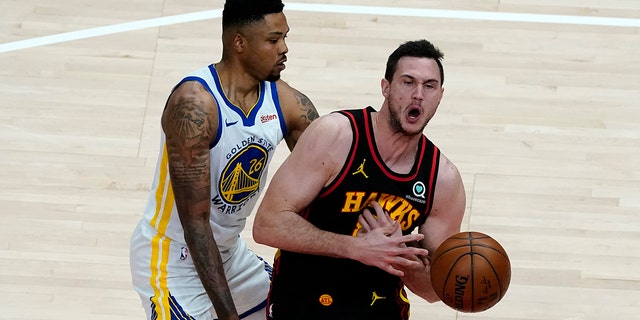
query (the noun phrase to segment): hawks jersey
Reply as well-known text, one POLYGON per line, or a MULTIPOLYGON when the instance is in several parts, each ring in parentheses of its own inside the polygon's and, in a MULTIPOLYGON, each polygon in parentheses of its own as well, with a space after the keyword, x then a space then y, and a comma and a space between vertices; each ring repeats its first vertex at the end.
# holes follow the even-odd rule
MULTIPOLYGON (((369 206, 372 201, 377 201, 386 212, 401 225, 403 234, 409 234, 426 220, 432 206, 440 153, 437 147, 423 135, 420 141, 414 164, 408 174, 397 174, 387 167, 378 152, 372 129, 371 113, 376 111, 371 107, 359 110, 339 111, 350 120, 353 133, 353 142, 345 163, 337 177, 331 184, 321 190, 319 196, 299 214, 320 229, 347 235, 355 235, 360 227, 357 220, 363 209, 369 206)), ((402 319, 408 319, 409 303, 404 287, 399 277, 393 276, 378 268, 365 265, 354 260, 296 253, 280 250, 276 258, 272 287, 269 298, 269 315, 270 319, 402 319)))

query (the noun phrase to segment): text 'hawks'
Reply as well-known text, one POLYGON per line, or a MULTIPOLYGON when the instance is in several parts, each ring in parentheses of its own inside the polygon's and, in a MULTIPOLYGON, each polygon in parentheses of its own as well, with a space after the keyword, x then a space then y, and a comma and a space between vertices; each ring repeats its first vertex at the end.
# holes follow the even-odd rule
POLYGON ((404 198, 399 196, 384 193, 372 192, 345 192, 345 201, 341 212, 348 213, 359 212, 374 201, 378 202, 383 209, 388 212, 391 218, 399 222, 402 229, 405 230, 409 228, 420 216, 420 212, 413 207, 412 203, 408 201, 404 198))

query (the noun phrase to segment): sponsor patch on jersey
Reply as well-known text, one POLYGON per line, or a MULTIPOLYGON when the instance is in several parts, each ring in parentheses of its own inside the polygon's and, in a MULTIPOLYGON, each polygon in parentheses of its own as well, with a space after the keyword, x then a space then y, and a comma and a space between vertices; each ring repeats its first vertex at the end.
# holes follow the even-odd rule
POLYGON ((235 154, 228 162, 222 173, 219 184, 219 193, 222 197, 224 201, 230 204, 238 204, 252 197, 258 191, 260 178, 266 166, 268 154, 264 146, 255 143, 248 145, 243 149, 235 154))
POLYGON ((423 204, 426 203, 425 193, 427 192, 426 187, 424 183, 420 181, 419 181, 414 184, 412 189, 413 193, 413 195, 406 195, 406 198, 412 201, 418 202, 423 204))
POLYGON ((413 192, 416 197, 423 198, 424 200, 425 196, 426 188, 423 182, 419 181, 417 181, 413 186, 413 192))
POLYGON ((270 121, 278 119, 277 114, 267 114, 269 115, 264 115, 260 116, 260 119, 261 123, 265 123, 270 121))
POLYGON ((319 301, 321 305, 326 306, 330 306, 333 302, 333 298, 328 294, 323 294, 319 297, 319 301))

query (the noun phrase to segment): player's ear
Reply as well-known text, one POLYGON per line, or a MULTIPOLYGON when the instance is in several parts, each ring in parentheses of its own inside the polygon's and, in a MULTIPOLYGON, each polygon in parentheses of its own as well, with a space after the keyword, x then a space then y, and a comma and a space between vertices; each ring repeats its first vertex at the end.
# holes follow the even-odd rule
POLYGON ((241 33, 238 32, 234 34, 233 39, 233 46, 236 51, 240 53, 246 50, 246 46, 247 40, 241 33))
POLYGON ((382 95, 386 98, 390 97, 389 96, 390 83, 387 79, 383 78, 381 80, 381 87, 382 95))

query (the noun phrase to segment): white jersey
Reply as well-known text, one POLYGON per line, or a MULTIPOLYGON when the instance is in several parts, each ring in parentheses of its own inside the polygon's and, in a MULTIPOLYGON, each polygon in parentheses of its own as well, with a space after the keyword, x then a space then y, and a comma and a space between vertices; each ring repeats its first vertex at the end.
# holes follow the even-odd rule
MULTIPOLYGON (((194 72, 182 81, 199 81, 212 95, 218 105, 219 116, 217 138, 210 149, 211 159, 211 208, 210 221, 216 241, 225 260, 227 251, 234 246, 240 233, 244 229, 246 220, 258 200, 258 192, 265 187, 268 166, 277 145, 283 138, 286 129, 276 92, 275 83, 261 82, 259 100, 246 116, 241 109, 234 105, 224 96, 220 82, 213 65, 194 72)), ((157 167, 151 193, 144 214, 145 219, 157 230, 172 240, 184 243, 183 230, 179 219, 169 181, 167 155, 163 150, 157 167)), ((163 146, 165 137, 163 133, 163 146)))
MULTIPOLYGON (((262 302, 252 298, 258 291, 259 300, 265 298, 268 288, 268 278, 265 287, 264 278, 253 281, 251 273, 264 271, 264 264, 254 257, 247 257, 251 252, 247 249, 240 235, 258 199, 258 193, 265 188, 268 166, 276 147, 286 133, 284 118, 278 100, 275 82, 261 82, 258 101, 247 114, 228 100, 224 94, 215 67, 211 65, 191 73, 180 82, 198 81, 210 92, 218 106, 218 128, 217 137, 210 147, 211 163, 211 191, 210 224, 224 263, 227 277, 238 311, 242 312, 262 302)), ((134 285, 144 299, 145 294, 157 295, 166 287, 173 297, 177 289, 161 277, 164 271, 171 278, 172 264, 176 261, 183 264, 190 259, 179 218, 169 177, 168 162, 164 134, 162 134, 161 149, 149 198, 142 219, 132 238, 131 255, 134 285), (146 245, 141 245, 141 238, 146 238, 146 245), (142 262, 135 259, 150 260, 142 262)), ((190 275, 197 277, 195 270, 190 275)))

